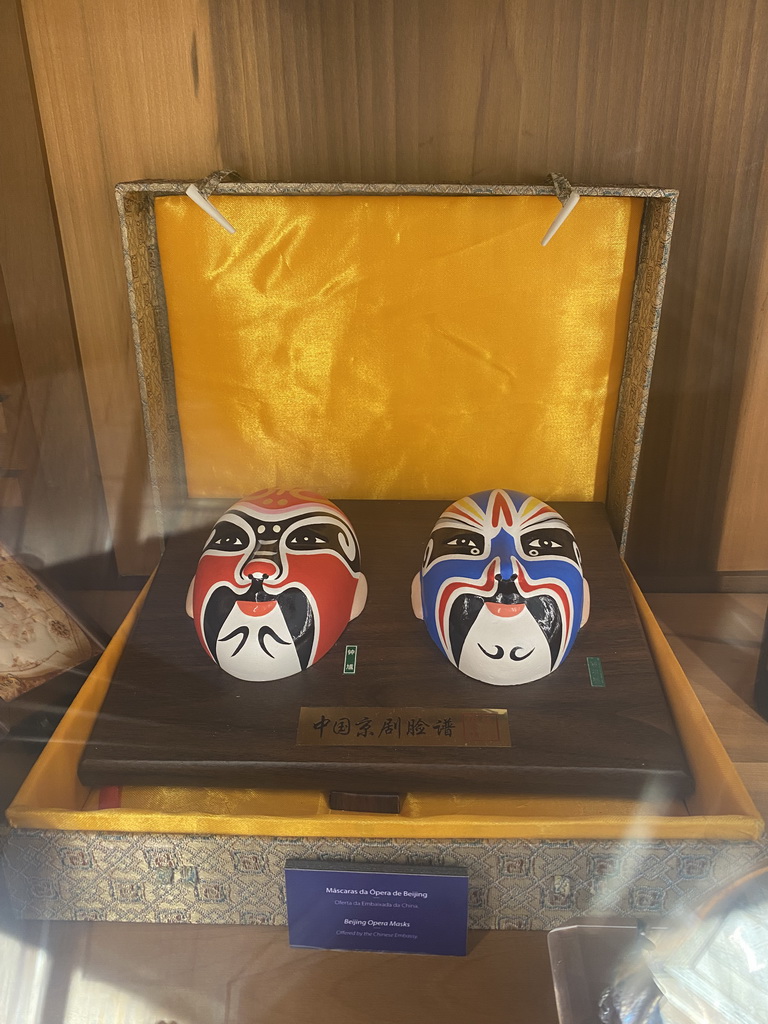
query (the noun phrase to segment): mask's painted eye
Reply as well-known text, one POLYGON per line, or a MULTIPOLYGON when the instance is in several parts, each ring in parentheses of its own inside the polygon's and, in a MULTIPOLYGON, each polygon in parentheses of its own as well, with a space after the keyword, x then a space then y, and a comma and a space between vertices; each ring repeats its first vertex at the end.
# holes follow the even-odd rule
POLYGON ((463 554, 467 554, 475 556, 481 553, 483 546, 483 540, 480 535, 473 533, 463 533, 444 541, 445 546, 453 549, 458 553, 463 554))
POLYGON ((309 527, 300 527, 289 536, 286 542, 287 547, 294 550, 298 550, 307 551, 329 546, 329 538, 325 535, 317 530, 309 527))
POLYGON ((569 559, 580 564, 575 543, 573 536, 567 530, 554 528, 532 531, 522 537, 521 541, 524 554, 528 557, 532 558, 544 556, 550 556, 569 559))
POLYGON ((242 550, 249 544, 249 536, 243 528, 231 522, 224 521, 216 524, 212 534, 206 546, 206 551, 219 551, 234 552, 242 550))
POLYGON ((472 531, 454 527, 437 527, 431 534, 425 555, 424 570, 428 569, 431 564, 441 558, 448 557, 454 558, 458 556, 469 557, 477 557, 482 555, 485 546, 485 542, 482 534, 472 531))
POLYGON ((526 553, 531 557, 535 557, 544 552, 553 552, 562 549, 563 545, 551 538, 537 538, 529 542, 526 553))

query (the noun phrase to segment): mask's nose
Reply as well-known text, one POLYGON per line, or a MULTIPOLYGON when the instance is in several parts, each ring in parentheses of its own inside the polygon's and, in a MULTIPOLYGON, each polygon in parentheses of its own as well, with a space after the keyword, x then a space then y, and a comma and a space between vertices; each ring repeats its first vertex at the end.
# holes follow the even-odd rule
POLYGON ((246 564, 242 571, 243 576, 248 577, 268 577, 276 575, 279 571, 276 563, 262 558, 253 559, 246 564))
POLYGON ((513 556, 508 551, 503 554, 498 555, 499 566, 499 570, 495 575, 496 580, 504 582, 514 581, 517 577, 516 568, 513 556))
POLYGON ((516 594, 518 591, 515 582, 517 579, 517 574, 513 573, 505 575, 504 576, 501 572, 494 577, 499 584, 499 591, 503 593, 516 594))
POLYGON ((499 570, 495 578, 507 581, 515 578, 516 571, 515 560, 516 551, 512 538, 507 534, 503 532, 494 538, 490 553, 492 559, 498 559, 499 570))

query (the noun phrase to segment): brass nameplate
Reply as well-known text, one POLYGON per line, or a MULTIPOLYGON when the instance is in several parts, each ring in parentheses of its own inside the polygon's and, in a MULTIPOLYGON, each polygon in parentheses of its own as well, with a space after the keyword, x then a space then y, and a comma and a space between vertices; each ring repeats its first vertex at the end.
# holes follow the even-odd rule
POLYGON ((300 711, 297 738, 297 745, 330 746, 378 746, 507 747, 511 745, 506 709, 473 708, 413 707, 386 708, 378 707, 303 707, 300 711))

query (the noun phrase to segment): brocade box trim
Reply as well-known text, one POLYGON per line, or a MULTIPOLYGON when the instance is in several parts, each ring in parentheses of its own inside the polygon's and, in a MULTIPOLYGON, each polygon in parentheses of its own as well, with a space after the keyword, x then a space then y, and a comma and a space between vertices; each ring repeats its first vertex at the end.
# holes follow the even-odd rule
POLYGON ((4 846, 5 871, 15 915, 27 919, 285 925, 284 865, 287 859, 463 866, 469 870, 470 928, 548 930, 576 916, 599 915, 627 917, 664 914, 700 904, 720 888, 768 860, 768 842, 563 840, 534 842, 487 840, 424 841, 307 839, 222 836, 141 835, 7 829, 4 846))

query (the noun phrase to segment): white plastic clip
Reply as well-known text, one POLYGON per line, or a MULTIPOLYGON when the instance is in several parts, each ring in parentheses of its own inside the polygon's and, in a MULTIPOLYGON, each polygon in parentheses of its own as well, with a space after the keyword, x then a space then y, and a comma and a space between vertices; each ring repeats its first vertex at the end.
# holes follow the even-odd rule
POLYGON ((562 209, 561 209, 545 234, 541 242, 541 246, 546 246, 562 225, 571 213, 577 204, 580 198, 580 193, 574 188, 568 197, 563 203, 562 209))
POLYGON ((204 197, 198 188, 195 184, 190 184, 186 191, 186 195, 190 197, 198 206, 210 216, 227 231, 231 234, 235 234, 235 228, 219 211, 208 199, 204 197))

